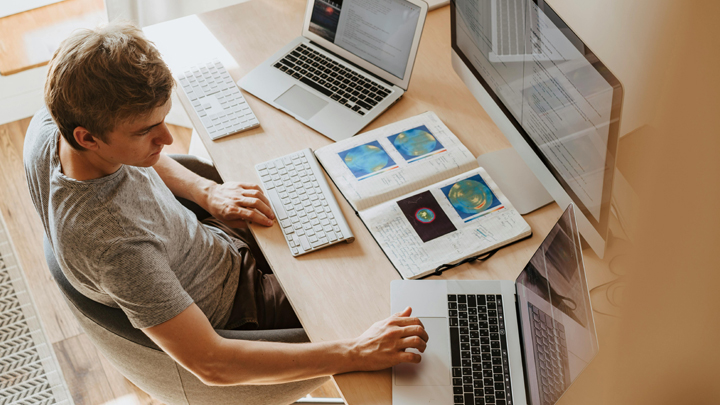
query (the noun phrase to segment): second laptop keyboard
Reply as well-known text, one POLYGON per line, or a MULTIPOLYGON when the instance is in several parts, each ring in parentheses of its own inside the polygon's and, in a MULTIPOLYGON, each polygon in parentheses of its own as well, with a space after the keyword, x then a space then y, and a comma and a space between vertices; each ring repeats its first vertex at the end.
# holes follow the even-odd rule
POLYGON ((311 149, 306 149, 255 166, 293 256, 297 256, 343 241, 352 242, 354 237, 311 149))
POLYGON ((344 66, 336 61, 304 44, 301 44, 276 63, 273 66, 307 85, 361 115, 366 114, 393 91, 366 76, 344 66))
POLYGON ((563 324, 559 322, 532 304, 528 303, 537 374, 541 405, 552 405, 558 400, 570 384, 569 365, 565 332, 563 324))

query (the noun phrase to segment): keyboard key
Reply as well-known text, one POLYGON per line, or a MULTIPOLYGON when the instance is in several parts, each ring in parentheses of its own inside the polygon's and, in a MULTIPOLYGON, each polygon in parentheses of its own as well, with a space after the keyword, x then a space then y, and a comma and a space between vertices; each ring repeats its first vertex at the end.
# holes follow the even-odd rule
POLYGON ((310 250, 311 246, 310 247, 310 243, 305 235, 301 235, 300 238, 301 245, 304 250, 310 250))
MULTIPOLYGON (((276 214, 278 219, 281 220, 288 218, 286 212, 282 204, 279 196, 276 190, 270 189, 266 193, 271 202, 276 214)), ((267 182, 270 183, 272 182, 267 182)), ((267 184, 266 187, 267 189, 267 184)))
POLYGON ((451 326, 450 331, 451 358, 453 368, 454 367, 458 367, 461 365, 460 344, 460 340, 459 329, 451 326))
POLYGON ((327 96, 331 96, 333 93, 332 91, 316 83, 305 77, 304 77, 300 79, 300 81, 305 84, 317 91, 327 96))

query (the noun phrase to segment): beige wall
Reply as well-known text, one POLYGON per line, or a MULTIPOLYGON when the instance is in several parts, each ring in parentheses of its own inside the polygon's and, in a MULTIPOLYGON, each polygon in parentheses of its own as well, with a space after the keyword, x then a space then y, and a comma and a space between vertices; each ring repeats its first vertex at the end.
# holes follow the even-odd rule
POLYGON ((682 23, 677 20, 683 16, 682 8, 685 7, 680 0, 546 0, 573 30, 608 67, 619 79, 624 86, 625 94, 623 113, 620 131, 621 136, 633 131, 649 123, 657 106, 656 102, 667 71, 666 66, 668 58, 668 42, 676 38, 682 23))
MULTIPOLYGON (((564 400, 562 404, 720 404, 720 386, 717 382, 720 359, 720 169, 720 80, 717 68, 720 64, 720 3, 716 0, 688 0, 680 7, 671 6, 665 12, 677 20, 673 30, 675 40, 663 43, 662 66, 648 66, 648 77, 660 81, 658 88, 644 93, 654 95, 653 103, 654 113, 648 115, 644 143, 631 158, 638 165, 638 191, 643 207, 638 216, 640 230, 634 253, 617 265, 616 272, 624 275, 623 314, 614 331, 601 337, 600 352, 584 384, 570 389, 577 401, 564 400)), ((609 318, 596 314, 596 319, 606 322, 609 318)))

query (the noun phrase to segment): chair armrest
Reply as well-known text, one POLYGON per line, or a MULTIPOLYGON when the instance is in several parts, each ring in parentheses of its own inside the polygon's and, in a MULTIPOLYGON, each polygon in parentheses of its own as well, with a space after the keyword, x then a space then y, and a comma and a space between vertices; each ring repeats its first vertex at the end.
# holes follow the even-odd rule
POLYGON ((305 332, 302 328, 298 328, 294 329, 257 330, 250 331, 240 330, 224 330, 216 329, 216 332, 221 336, 228 339, 241 340, 266 341, 292 343, 308 343, 310 341, 305 332))

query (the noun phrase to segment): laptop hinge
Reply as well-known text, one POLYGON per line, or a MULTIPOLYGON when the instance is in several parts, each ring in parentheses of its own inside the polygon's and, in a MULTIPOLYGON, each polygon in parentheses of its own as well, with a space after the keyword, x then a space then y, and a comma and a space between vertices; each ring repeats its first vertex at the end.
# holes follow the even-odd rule
POLYGON ((376 80, 377 80, 391 87, 395 86, 394 84, 384 79, 362 67, 343 57, 315 42, 310 39, 310 43, 320 48, 329 53, 335 57, 356 68, 367 74, 369 76, 376 80))
POLYGON ((516 293, 515 294, 515 304, 518 327, 520 343, 521 355, 523 370, 523 375, 525 382, 524 386, 525 388, 526 397, 529 403, 531 396, 529 385, 530 383, 529 378, 528 367, 526 359, 526 351, 524 343, 524 337, 523 328, 522 317, 520 305, 520 301, 518 297, 517 287, 517 283, 516 281, 515 286, 516 293))

